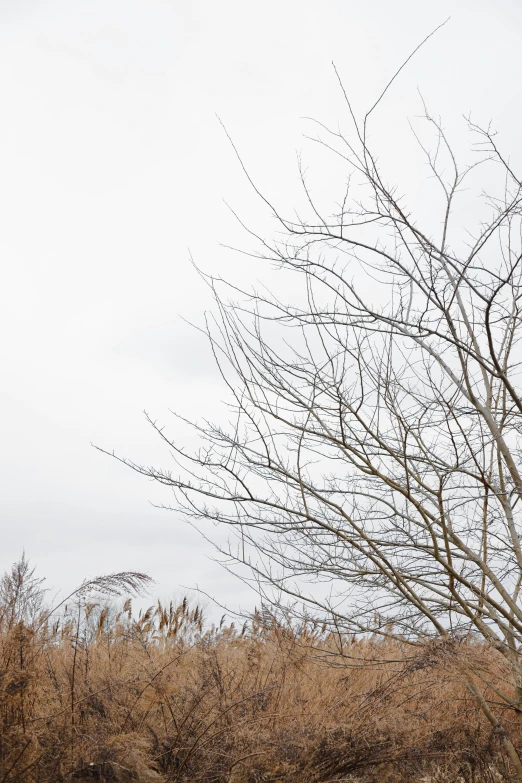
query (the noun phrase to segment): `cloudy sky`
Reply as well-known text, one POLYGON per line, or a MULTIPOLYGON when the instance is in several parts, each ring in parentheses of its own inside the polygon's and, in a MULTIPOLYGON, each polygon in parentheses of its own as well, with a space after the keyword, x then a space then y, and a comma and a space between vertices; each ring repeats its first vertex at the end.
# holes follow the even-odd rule
MULTIPOLYGON (((221 116, 262 189, 283 205, 292 205, 297 186, 295 152, 305 148, 306 115, 333 123, 347 121, 330 62, 334 60, 358 111, 369 107, 395 69, 428 32, 450 16, 450 21, 414 59, 387 98, 373 129, 381 158, 423 198, 421 171, 411 152, 406 120, 419 112, 418 89, 460 141, 461 116, 470 112, 480 121, 494 120, 505 148, 520 157, 522 6, 518 0, 441 0, 437 3, 400 0, 263 0, 0 0, 0 243, 2 278, 0 293, 2 536, 0 568, 5 569, 24 549, 53 587, 66 591, 87 576, 128 569, 146 570, 157 582, 155 592, 166 597, 197 585, 233 608, 252 605, 253 597, 211 561, 211 547, 177 518, 150 505, 170 500, 162 491, 91 448, 91 441, 131 458, 168 467, 169 456, 144 421, 144 408, 177 435, 171 409, 191 417, 218 415, 222 392, 204 340, 181 319, 198 322, 209 305, 207 292, 189 262, 236 281, 264 275, 244 258, 224 249, 220 243, 242 245, 245 241, 223 200, 228 201, 253 223, 268 227, 265 214, 249 190, 215 115, 221 116)), ((315 171, 318 191, 327 193, 332 171, 315 171)))

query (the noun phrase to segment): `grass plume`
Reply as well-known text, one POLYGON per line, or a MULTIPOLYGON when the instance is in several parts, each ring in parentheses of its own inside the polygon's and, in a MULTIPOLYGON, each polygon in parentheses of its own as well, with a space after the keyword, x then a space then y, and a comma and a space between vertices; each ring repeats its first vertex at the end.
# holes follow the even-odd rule
POLYGON ((335 781, 405 783, 499 783, 513 778, 500 747, 500 740, 485 721, 458 675, 461 656, 475 658, 476 668, 492 686, 504 678, 504 664, 497 653, 470 640, 432 643, 412 652, 410 647, 376 639, 334 639, 307 625, 291 629, 266 611, 255 614, 241 627, 223 622, 218 626, 207 625, 201 608, 184 599, 178 604, 159 602, 135 614, 131 596, 147 587, 149 580, 142 574, 119 574, 85 582, 53 611, 46 606, 43 585, 24 558, 0 581, 0 783, 53 783, 63 781, 234 783, 329 783, 335 781))

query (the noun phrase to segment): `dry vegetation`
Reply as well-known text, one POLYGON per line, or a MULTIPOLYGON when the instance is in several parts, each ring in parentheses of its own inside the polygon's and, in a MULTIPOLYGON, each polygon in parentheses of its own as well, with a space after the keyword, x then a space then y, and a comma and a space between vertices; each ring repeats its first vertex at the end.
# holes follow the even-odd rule
MULTIPOLYGON (((369 638, 361 642, 330 634, 327 638, 311 625, 291 631, 267 613, 253 618, 243 626, 205 627, 201 610, 184 601, 178 606, 159 604, 135 616, 130 598, 117 608, 105 597, 94 601, 87 590, 80 591, 58 614, 48 615, 41 584, 23 559, 0 583, 0 782, 50 781, 184 781, 248 783, 286 781, 434 781, 510 781, 510 774, 497 737, 459 680, 460 661, 474 658, 476 670, 494 679, 503 676, 501 665, 492 652, 468 641, 439 643, 415 648, 369 638)), ((518 746, 517 730, 509 729, 518 746)), ((503 715, 504 726, 513 719, 503 715)))

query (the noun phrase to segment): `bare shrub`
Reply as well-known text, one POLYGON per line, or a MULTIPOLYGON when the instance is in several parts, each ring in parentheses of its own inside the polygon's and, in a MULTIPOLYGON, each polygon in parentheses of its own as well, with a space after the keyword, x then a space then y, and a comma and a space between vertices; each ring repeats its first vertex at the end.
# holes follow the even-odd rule
POLYGON ((339 192, 325 205, 315 198, 304 167, 300 167, 304 201, 294 218, 259 191, 231 140, 231 144, 251 186, 271 213, 275 228, 273 240, 246 228, 255 245, 246 255, 268 261, 289 279, 285 298, 267 290, 240 291, 234 283, 203 276, 215 296, 215 312, 205 330, 228 392, 226 423, 203 420, 193 426, 201 447, 191 454, 154 421, 150 421, 175 457, 174 469, 149 467, 124 460, 131 468, 173 490, 172 508, 203 529, 212 521, 232 531, 227 562, 249 570, 265 600, 298 618, 312 615, 333 634, 378 635, 412 647, 439 640, 447 654, 461 640, 484 642, 505 658, 505 680, 492 680, 485 668, 456 655, 462 678, 501 741, 521 781, 522 762, 514 743, 522 716, 522 544, 521 394, 522 180, 490 129, 467 119, 473 154, 469 163, 460 164, 442 122, 421 101, 422 117, 412 128, 412 139, 429 171, 431 195, 421 204, 390 182, 370 140, 370 132, 395 76, 366 112, 358 118, 339 79, 350 127, 346 132, 317 123, 316 142, 337 160, 343 178, 339 192))

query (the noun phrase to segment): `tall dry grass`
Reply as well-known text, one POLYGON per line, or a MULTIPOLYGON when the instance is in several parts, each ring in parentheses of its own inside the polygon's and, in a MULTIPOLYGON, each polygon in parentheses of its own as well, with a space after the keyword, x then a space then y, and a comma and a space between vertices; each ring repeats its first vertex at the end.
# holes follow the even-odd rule
POLYGON ((503 677, 502 666, 493 653, 467 641, 413 648, 374 639, 324 638, 310 626, 291 630, 266 613, 237 628, 232 624, 206 628, 201 609, 186 602, 166 606, 160 603, 134 615, 130 598, 116 608, 104 598, 94 600, 87 590, 79 591, 56 616, 46 608, 41 584, 23 559, 0 583, 0 783, 39 783, 55 781, 137 781, 144 783, 171 781, 250 783, 353 781, 426 781, 477 783, 510 780, 510 771, 500 750, 500 738, 493 734, 459 678, 459 659, 475 657, 478 668, 492 678, 503 677))

